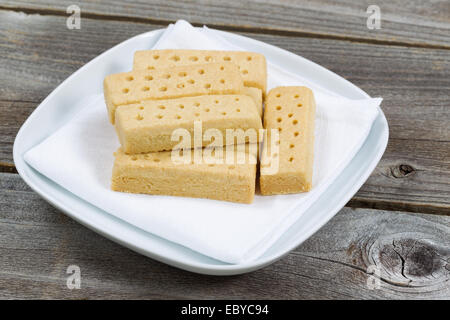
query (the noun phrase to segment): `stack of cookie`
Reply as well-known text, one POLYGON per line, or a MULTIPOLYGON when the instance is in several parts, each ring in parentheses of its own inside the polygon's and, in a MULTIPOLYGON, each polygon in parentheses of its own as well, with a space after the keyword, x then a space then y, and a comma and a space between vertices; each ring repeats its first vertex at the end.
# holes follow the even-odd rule
MULTIPOLYGON (((262 106, 267 84, 266 60, 263 55, 250 52, 187 50, 148 50, 135 52, 133 71, 107 76, 104 81, 104 93, 110 122, 115 125, 121 147, 115 154, 112 181, 112 189, 116 191, 204 198, 244 203, 252 203, 255 191, 256 171, 259 143, 262 136, 262 106)), ((314 101, 310 89, 296 87, 272 89, 267 98, 265 123, 277 137, 275 147, 264 144, 261 172, 261 189, 263 194, 300 192, 309 190, 311 184, 314 111, 314 101), (280 139, 286 140, 287 146, 280 139)), ((266 141, 274 135, 268 133, 266 141)))

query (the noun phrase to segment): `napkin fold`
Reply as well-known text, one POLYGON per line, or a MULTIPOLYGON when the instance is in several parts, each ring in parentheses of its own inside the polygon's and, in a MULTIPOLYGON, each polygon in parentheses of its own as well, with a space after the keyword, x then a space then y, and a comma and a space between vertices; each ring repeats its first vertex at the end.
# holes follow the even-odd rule
MULTIPOLYGON (((378 113, 381 98, 357 100, 351 100, 330 92, 312 81, 278 67, 275 61, 268 60, 268 88, 281 85, 306 85, 314 91, 317 105, 316 119, 313 188, 309 193, 265 197, 256 195, 252 205, 222 202, 213 200, 163 196, 129 194, 111 191, 110 183, 113 161, 113 152, 120 146, 113 126, 109 123, 102 93, 82 100, 84 107, 73 119, 41 143, 25 153, 25 161, 34 168, 72 193, 111 214, 148 232, 177 243, 215 259, 232 264, 247 262, 259 257, 294 223, 302 218, 302 214, 309 208, 342 171, 355 155, 365 140, 378 113)), ((153 48, 157 49, 188 49, 245 50, 222 38, 218 31, 206 28, 195 28, 185 21, 170 24, 153 48)), ((125 58, 132 59, 134 51, 125 58)))

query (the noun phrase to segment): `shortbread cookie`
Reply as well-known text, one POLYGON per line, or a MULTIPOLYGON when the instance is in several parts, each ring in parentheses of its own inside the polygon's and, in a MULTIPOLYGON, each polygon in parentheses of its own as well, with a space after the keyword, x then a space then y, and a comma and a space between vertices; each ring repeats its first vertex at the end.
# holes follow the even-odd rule
POLYGON ((267 83, 267 73, 266 60, 264 55, 252 52, 234 51, 217 51, 195 50, 176 50, 171 49, 167 50, 148 50, 135 52, 134 61, 134 70, 147 69, 151 69, 181 65, 196 64, 212 62, 234 62, 239 68, 245 85, 259 88, 265 94, 267 83))
POLYGON ((316 106, 312 91, 305 87, 277 87, 270 91, 266 100, 264 116, 264 126, 270 133, 264 142, 260 168, 260 184, 261 194, 266 195, 296 193, 310 191, 312 182, 313 162, 314 132, 315 110, 316 106), (278 139, 274 139, 274 135, 270 134, 272 128, 278 131, 278 139))
POLYGON ((194 96, 216 94, 240 94, 243 89, 243 82, 239 70, 235 64, 228 62, 216 63, 197 65, 187 65, 165 69, 145 70, 139 70, 130 72, 108 75, 104 81, 104 94, 110 120, 113 124, 115 120, 115 111, 118 106, 136 103, 147 100, 168 99, 189 96, 194 96))
POLYGON ((259 88, 251 87, 244 86, 243 90, 243 94, 245 94, 251 97, 254 101, 257 108, 257 110, 260 116, 262 116, 262 92, 259 88))
MULTIPOLYGON (((204 198, 243 203, 251 203, 254 199, 256 172, 256 155, 253 148, 252 150, 238 151, 233 156, 234 162, 225 162, 221 164, 208 163, 204 161, 194 161, 194 150, 189 150, 190 159, 184 163, 177 163, 173 158, 172 152, 168 151, 135 155, 126 155, 121 148, 115 154, 115 159, 112 177, 111 189, 115 191, 161 195, 167 195, 200 198, 204 198), (237 160, 241 157, 246 158, 244 162, 237 160)), ((228 152, 224 149, 224 154, 228 152)), ((206 152, 204 148, 201 152, 206 152)))
POLYGON ((248 95, 204 95, 206 96, 188 97, 166 100, 148 100, 138 104, 120 106, 116 111, 116 130, 124 152, 131 154, 171 150, 179 144, 181 138, 188 139, 190 146, 194 147, 194 129, 197 128, 196 136, 200 138, 198 147, 205 146, 212 140, 210 135, 218 133, 221 137, 214 137, 216 145, 234 144, 234 139, 226 139, 227 129, 239 129, 237 133, 246 133, 249 128, 249 137, 244 137, 243 144, 253 137, 256 144, 258 131, 262 126, 261 119, 257 111, 253 100, 248 95), (202 140, 203 133, 207 134, 202 140))

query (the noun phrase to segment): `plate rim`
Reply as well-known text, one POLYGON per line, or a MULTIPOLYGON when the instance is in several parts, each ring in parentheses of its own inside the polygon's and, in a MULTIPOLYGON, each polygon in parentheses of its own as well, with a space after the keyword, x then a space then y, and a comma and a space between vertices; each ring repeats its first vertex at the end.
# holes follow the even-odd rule
MULTIPOLYGON (((109 239, 132 250, 151 258, 178 268, 197 273, 216 275, 230 275, 250 272, 271 264, 284 256, 311 236, 334 216, 357 191, 367 179, 380 160, 387 146, 389 131, 387 121, 380 107, 377 120, 380 116, 384 128, 382 146, 376 157, 372 158, 370 164, 359 179, 360 184, 355 184, 351 189, 352 191, 346 193, 348 197, 343 197, 332 214, 322 223, 316 223, 306 238, 292 243, 288 248, 277 254, 270 255, 262 259, 257 259, 240 264, 230 264, 219 261, 220 264, 208 264, 201 262, 196 263, 188 262, 162 255, 144 248, 128 241, 122 237, 108 232, 106 227, 102 228, 82 218, 74 212, 66 205, 41 188, 34 180, 40 173, 26 163, 19 151, 20 144, 29 125, 49 100, 74 77, 105 56, 138 38, 145 37, 154 37, 161 34, 166 28, 149 31, 132 37, 116 45, 97 56, 74 72, 59 85, 39 104, 22 125, 15 138, 13 149, 13 158, 18 173, 28 186, 53 206, 57 208, 79 223, 109 239), (33 173, 29 176, 28 172, 33 173)), ((295 59, 301 59, 304 63, 313 64, 310 66, 320 68, 321 72, 330 75, 365 97, 370 97, 367 93, 349 81, 329 70, 307 59, 283 49, 245 36, 223 31, 214 30, 229 37, 266 47, 295 59)), ((148 236, 158 238, 165 242, 174 243, 168 240, 146 232, 108 213, 73 194, 70 196, 80 202, 85 203, 106 214, 111 218, 119 220, 121 224, 143 232, 148 236)), ((71 192, 42 175, 46 179, 55 184, 54 192, 71 192)), ((350 166, 352 161, 361 150, 359 150, 338 177, 350 166)), ((174 244, 199 255, 203 255, 179 244, 174 244)), ((50 135, 59 129, 55 128, 50 135)), ((368 136, 361 147, 366 143, 368 136)), ((373 128, 371 128, 369 135, 371 134, 373 128)), ((329 188, 335 183, 334 181, 329 188)))

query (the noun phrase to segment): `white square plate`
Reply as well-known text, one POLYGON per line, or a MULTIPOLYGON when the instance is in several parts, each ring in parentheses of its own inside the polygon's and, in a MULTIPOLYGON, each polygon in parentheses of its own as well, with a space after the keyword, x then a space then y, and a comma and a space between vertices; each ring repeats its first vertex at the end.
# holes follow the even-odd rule
MULTIPOLYGON (((150 49, 165 30, 160 29, 139 35, 116 46, 97 57, 78 70, 53 91, 35 110, 22 126, 15 140, 13 153, 16 167, 20 175, 28 185, 50 203, 80 223, 110 239, 144 255, 176 267, 199 273, 218 275, 240 274, 258 269, 276 261, 303 242, 334 216, 352 197, 366 180, 379 161, 386 147, 388 139, 388 127, 386 119, 381 109, 364 144, 346 168, 333 183, 285 234, 262 256, 256 260, 242 264, 228 264, 215 260, 184 247, 146 232, 117 218, 79 198, 30 167, 23 159, 24 153, 41 142, 63 125, 79 110, 81 97, 102 93, 102 82, 106 75, 131 69, 133 51, 150 49)), ((214 31, 229 41, 249 51, 261 52, 273 63, 294 73, 298 73, 331 91, 351 99, 363 99, 369 97, 366 93, 346 80, 330 71, 308 60, 276 47, 245 37, 222 31, 214 31)))

